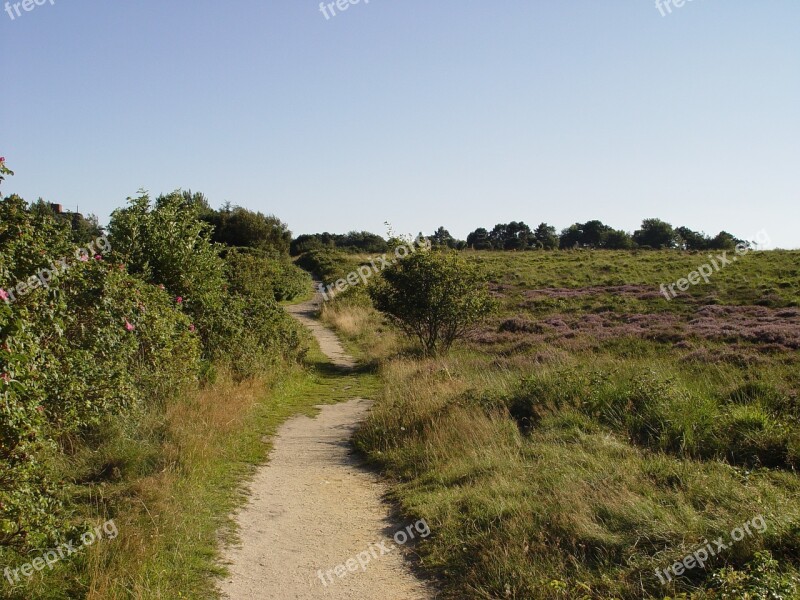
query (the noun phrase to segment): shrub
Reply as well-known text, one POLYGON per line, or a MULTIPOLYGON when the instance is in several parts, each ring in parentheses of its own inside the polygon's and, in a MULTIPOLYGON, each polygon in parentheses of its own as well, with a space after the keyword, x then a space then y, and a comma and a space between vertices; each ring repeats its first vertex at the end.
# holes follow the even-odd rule
POLYGON ((208 350, 218 316, 224 303, 225 293, 224 261, 219 256, 220 248, 211 242, 211 226, 200 220, 200 206, 185 203, 182 193, 176 192, 167 196, 160 197, 153 206, 145 193, 129 201, 129 206, 113 212, 109 228, 115 258, 126 264, 130 273, 156 285, 163 285, 193 318, 195 324, 208 350))
POLYGON ((332 283, 341 275, 342 259, 340 252, 333 250, 324 249, 322 250, 313 250, 302 255, 297 261, 297 265, 319 277, 326 284, 332 283))
POLYGON ((713 576, 713 581, 716 593, 713 597, 722 600, 737 600, 741 599, 756 600, 780 600, 786 598, 795 598, 800 590, 800 582, 797 578, 785 573, 781 570, 778 562, 772 556, 770 552, 755 552, 754 559, 741 570, 730 567, 726 567, 716 572, 713 576))
POLYGON ((456 339, 464 337, 473 326, 492 312, 494 306, 479 270, 456 252, 433 252, 419 251, 388 267, 382 273, 382 277, 369 291, 376 308, 388 316, 409 336, 416 339, 425 353, 430 355, 448 350, 456 339))
POLYGON ((291 300, 309 291, 311 283, 311 279, 307 273, 287 260, 270 258, 262 253, 237 249, 225 253, 226 275, 230 286, 229 290, 234 293, 266 298, 270 297, 278 301, 291 300))
MULTIPOLYGON (((12 305, 0 301, 0 458, 0 480, 0 548, 22 551, 51 544, 62 524, 62 496, 53 482, 53 461, 57 455, 71 452, 110 416, 124 418, 146 403, 158 403, 195 380, 199 361, 199 344, 189 322, 167 293, 128 275, 120 265, 98 258, 75 263, 50 284, 18 297, 12 305)), ((69 231, 44 216, 33 215, 19 198, 0 201, 0 262, 3 266, 0 287, 5 289, 61 256, 70 256, 69 231)))
POLYGON ((113 442, 114 436, 146 437, 163 425, 169 400, 197 384, 198 376, 213 381, 216 362, 228 363, 240 379, 302 356, 306 343, 300 327, 277 305, 276 296, 287 297, 306 289, 307 276, 288 263, 259 256, 236 259, 228 269, 210 235, 210 227, 198 218, 199 205, 185 202, 180 193, 160 198, 153 206, 145 194, 112 215, 112 252, 94 257, 76 255, 75 232, 67 221, 56 219, 49 211, 33 210, 17 196, 0 200, 0 298, 7 300, 6 291, 63 257, 71 266, 48 283, 0 303, 0 563, 8 556, 54 545, 70 532, 75 507, 67 505, 77 490, 55 480, 66 473, 71 458, 113 442))

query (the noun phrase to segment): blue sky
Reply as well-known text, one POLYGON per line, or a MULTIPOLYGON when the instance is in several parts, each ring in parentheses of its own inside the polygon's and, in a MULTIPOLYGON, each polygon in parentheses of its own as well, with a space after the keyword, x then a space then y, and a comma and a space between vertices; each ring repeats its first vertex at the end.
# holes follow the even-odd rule
POLYGON ((13 19, 0 11, 0 48, 4 57, 3 115, 0 119, 0 151, 16 174, 2 188, 31 200, 41 197, 106 218, 141 187, 155 195, 181 187, 204 192, 215 205, 230 202, 279 216, 297 233, 362 229, 383 233, 386 220, 399 232, 431 231, 442 224, 460 238, 477 227, 521 219, 533 227, 544 220, 560 229, 574 222, 598 218, 615 227, 632 231, 647 216, 713 233, 723 228, 750 240, 763 228, 779 247, 800 247, 800 34, 800 4, 795 0, 693 0, 663 18, 652 0, 508 0, 493 3, 464 0, 369 0, 326 20, 316 0, 153 1, 51 0, 13 19))

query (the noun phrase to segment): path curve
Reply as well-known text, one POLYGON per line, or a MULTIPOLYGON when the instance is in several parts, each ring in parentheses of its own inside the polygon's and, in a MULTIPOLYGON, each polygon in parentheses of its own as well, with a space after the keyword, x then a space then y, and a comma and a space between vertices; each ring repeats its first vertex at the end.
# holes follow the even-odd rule
MULTIPOLYGON (((288 421, 277 431, 269 463, 259 469, 251 484, 249 502, 235 517, 240 533, 240 544, 223 552, 231 574, 219 583, 223 596, 232 600, 346 600, 429 600, 435 596, 411 571, 399 548, 383 555, 374 544, 382 542, 387 550, 393 544, 392 535, 411 523, 395 523, 389 517, 389 509, 382 499, 385 489, 376 475, 367 469, 353 453, 350 439, 359 422, 365 418, 370 403, 362 398, 344 403, 322 406, 316 419, 300 415, 288 421), (367 566, 338 577, 333 569, 360 554, 367 566), (369 562, 364 559, 371 552, 369 562)), ((316 298, 302 304, 289 307, 288 311, 313 332, 323 351, 335 365, 345 369, 357 364, 344 350, 335 334, 313 317, 320 300, 316 298)))

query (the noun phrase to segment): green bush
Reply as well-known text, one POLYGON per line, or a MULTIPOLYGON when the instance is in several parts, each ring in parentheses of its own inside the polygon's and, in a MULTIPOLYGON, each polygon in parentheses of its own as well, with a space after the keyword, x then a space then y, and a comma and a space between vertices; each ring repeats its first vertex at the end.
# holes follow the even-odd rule
POLYGON ((472 327, 493 311, 494 306, 480 271, 456 252, 438 252, 419 251, 398 261, 384 270, 381 278, 368 290, 377 309, 393 320, 405 334, 418 341, 424 353, 431 355, 449 350, 455 340, 464 337, 472 327))
POLYGON ((0 303, 0 398, 0 482, 0 548, 23 550, 52 542, 62 522, 61 500, 52 479, 52 461, 57 454, 71 451, 113 414, 122 419, 142 403, 157 402, 195 381, 200 355, 198 337, 190 331, 190 322, 166 293, 129 275, 121 266, 100 257, 83 260, 76 259, 69 240, 70 232, 47 220, 27 212, 23 201, 13 198, 0 202, 0 262, 3 266, 0 288, 8 289, 60 257, 71 257, 72 265, 46 288, 40 287, 7 303, 0 303))
POLYGON ((328 249, 322 249, 320 250, 313 250, 302 255, 297 261, 297 265, 317 276, 327 286, 346 273, 342 273, 342 265, 344 260, 341 253, 337 251, 328 249))
POLYGON ((286 262, 260 257, 235 257, 228 266, 220 255, 220 247, 210 241, 210 227, 199 219, 199 207, 185 202, 179 193, 160 198, 153 206, 144 194, 113 214, 110 241, 105 237, 99 254, 76 253, 75 234, 67 221, 55 219, 49 211, 33 210, 18 196, 0 199, 0 299, 0 333, 0 562, 14 563, 13 555, 51 546, 74 530, 74 495, 81 493, 81 482, 59 482, 71 457, 114 442, 114 436, 147 436, 142 428, 159 428, 170 399, 197 385, 199 379, 214 380, 217 363, 227 364, 239 379, 259 374, 283 361, 298 360, 306 349, 303 331, 279 306, 275 297, 290 297, 307 289, 308 276, 286 262), (69 263, 69 269, 23 293, 18 285, 62 259, 69 263), (147 425, 139 420, 147 414, 147 425))
POLYGON ((275 300, 280 301, 292 300, 308 292, 311 288, 311 279, 308 273, 299 268, 288 260, 271 258, 263 253, 241 249, 233 249, 225 253, 226 273, 231 292, 258 297, 271 297, 275 300))

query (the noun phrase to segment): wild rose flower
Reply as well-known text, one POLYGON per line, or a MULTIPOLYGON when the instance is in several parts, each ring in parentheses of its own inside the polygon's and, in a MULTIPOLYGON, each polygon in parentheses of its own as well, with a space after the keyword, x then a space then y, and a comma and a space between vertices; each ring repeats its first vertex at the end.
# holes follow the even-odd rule
POLYGON ((125 322, 125 326, 126 330, 130 332, 134 331, 135 327, 133 324, 131 324, 126 318, 125 322))
POLYGON ((4 289, 0 288, 0 299, 5 301, 6 300, 10 297, 9 296, 8 294, 4 289))
POLYGON ((183 298, 180 296, 179 295, 176 299, 176 303, 178 304, 182 304, 183 302, 183 298))
POLYGON ((86 254, 82 254, 79 259, 81 262, 85 262, 89 260, 88 256, 86 254))
POLYGON ((96 261, 100 261, 102 260, 102 256, 100 254, 96 254, 94 257, 94 258, 96 261))

